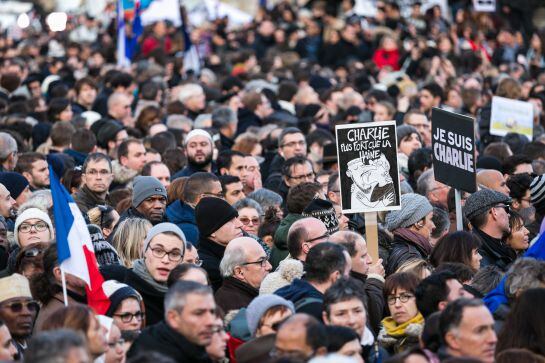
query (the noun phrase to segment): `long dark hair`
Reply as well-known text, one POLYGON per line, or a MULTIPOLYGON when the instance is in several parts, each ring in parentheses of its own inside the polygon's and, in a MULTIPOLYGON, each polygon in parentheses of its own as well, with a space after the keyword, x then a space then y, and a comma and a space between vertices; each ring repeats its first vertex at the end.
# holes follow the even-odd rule
POLYGON ((542 356, 545 356, 545 326, 545 311, 542 306, 545 306, 545 288, 531 288, 522 293, 515 303, 508 316, 501 332, 500 332, 496 348, 496 354, 511 348, 524 348, 542 356))
POLYGON ((480 241, 471 233, 463 231, 453 232, 440 238, 430 254, 430 261, 433 266, 436 267, 441 264, 447 262, 455 262, 462 263, 473 269, 471 262, 472 260, 473 250, 478 249, 481 245, 480 241))
POLYGON ((43 254, 43 272, 32 277, 30 281, 30 286, 33 297, 45 305, 54 297, 54 295, 62 291, 61 287, 57 282, 54 275, 53 270, 58 264, 58 259, 57 246, 55 241, 52 241, 48 248, 47 248, 43 254))

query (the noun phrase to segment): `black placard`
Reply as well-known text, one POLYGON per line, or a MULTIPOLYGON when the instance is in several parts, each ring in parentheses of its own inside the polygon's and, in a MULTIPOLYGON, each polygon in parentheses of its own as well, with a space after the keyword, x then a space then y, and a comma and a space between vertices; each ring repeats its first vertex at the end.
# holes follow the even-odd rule
POLYGON ((341 196, 343 213, 377 212, 400 209, 400 195, 399 178, 397 162, 397 149, 395 120, 362 124, 336 125, 336 136, 341 196))
POLYGON ((474 119, 470 117, 436 108, 432 109, 432 134, 433 166, 435 179, 440 182, 457 189, 472 193, 476 191, 475 135, 474 119))

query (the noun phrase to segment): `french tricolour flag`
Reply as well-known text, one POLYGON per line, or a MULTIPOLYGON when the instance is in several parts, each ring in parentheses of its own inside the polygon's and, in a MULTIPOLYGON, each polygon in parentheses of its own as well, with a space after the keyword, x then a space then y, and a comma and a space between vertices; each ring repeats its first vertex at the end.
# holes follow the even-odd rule
POLYGON ((59 264, 64 274, 68 273, 77 277, 85 281, 87 285, 86 287, 88 304, 98 314, 103 314, 108 310, 110 303, 102 288, 102 284, 104 280, 99 270, 90 235, 85 221, 79 209, 73 199, 64 187, 60 183, 59 179, 51 165, 49 166, 50 176, 50 185, 52 196, 59 264))

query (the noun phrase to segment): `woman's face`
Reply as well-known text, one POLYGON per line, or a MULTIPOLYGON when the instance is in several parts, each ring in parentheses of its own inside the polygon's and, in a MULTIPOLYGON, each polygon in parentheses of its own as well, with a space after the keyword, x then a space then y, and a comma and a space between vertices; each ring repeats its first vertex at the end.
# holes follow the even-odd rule
POLYGON ((278 323, 283 321, 292 315, 291 311, 287 309, 283 310, 279 310, 273 314, 270 314, 263 319, 261 325, 257 328, 255 336, 258 337, 271 334, 275 334, 277 332, 273 328, 274 325, 278 323))
POLYGON ((399 151, 404 154, 408 156, 410 156, 412 152, 422 147, 422 145, 417 134, 416 133, 412 133, 406 137, 401 140, 399 147, 399 151))
POLYGON ((140 304, 137 299, 133 298, 128 298, 123 300, 114 313, 113 318, 115 323, 121 330, 126 331, 130 331, 141 330, 142 326, 143 316, 140 304))
POLYGON ((213 361, 217 361, 221 360, 225 358, 226 345, 229 338, 223 327, 223 320, 218 318, 214 325, 214 333, 212 337, 211 343, 206 347, 206 351, 209 356, 213 361))
POLYGON ((62 121, 71 121, 73 116, 73 112, 71 107, 69 104, 59 115, 59 120, 62 121))
POLYGON ((243 223, 242 229, 246 232, 253 235, 257 235, 257 233, 260 223, 260 217, 256 209, 252 208, 243 208, 238 210, 239 216, 239 220, 243 223))
POLYGON ((373 120, 376 121, 387 121, 391 119, 391 117, 388 112, 388 110, 384 105, 377 103, 374 107, 374 116, 373 120))
POLYGON ((476 271, 480 269, 482 257, 478 251, 477 249, 473 249, 472 254, 471 261, 471 265, 472 269, 476 271))
POLYGON ((527 228, 522 223, 518 223, 513 229, 512 227, 511 233, 507 239, 507 243, 516 251, 526 250, 529 246, 529 232, 527 228))
POLYGON ((405 290, 404 288, 397 288, 393 293, 388 296, 388 306, 390 315, 394 320, 397 324, 402 324, 410 320, 415 317, 418 313, 418 311, 414 294, 405 290))
POLYGON ((183 257, 184 243, 178 236, 162 233, 152 238, 144 254, 146 267, 149 273, 154 280, 160 283, 166 283, 169 275, 173 268, 177 266, 181 261, 183 257))
POLYGON ((121 337, 121 333, 119 328, 113 323, 110 330, 110 334, 108 338, 108 349, 105 356, 105 363, 124 363, 125 359, 124 341, 121 337))
POLYGON ((108 342, 106 337, 107 331, 98 321, 94 314, 90 316, 91 322, 89 328, 87 332, 87 338, 88 348, 90 353, 94 359, 106 352, 108 348, 108 342))
POLYGON ((18 230, 18 240, 21 247, 25 247, 32 243, 39 243, 37 242, 48 243, 51 239, 49 227, 46 222, 39 219, 32 218, 25 221, 19 225, 18 230))
POLYGON ((355 340, 345 343, 342 347, 337 353, 344 356, 351 357, 354 362, 360 363, 364 363, 363 359, 361 355, 362 351, 362 347, 360 342, 356 339, 353 339, 355 340))
POLYGON ((432 220, 433 214, 433 212, 430 212, 424 219, 416 224, 417 226, 416 232, 423 236, 424 237, 429 240, 430 238, 431 233, 435 227, 435 225, 432 220), (422 225, 419 228, 418 225, 422 225))

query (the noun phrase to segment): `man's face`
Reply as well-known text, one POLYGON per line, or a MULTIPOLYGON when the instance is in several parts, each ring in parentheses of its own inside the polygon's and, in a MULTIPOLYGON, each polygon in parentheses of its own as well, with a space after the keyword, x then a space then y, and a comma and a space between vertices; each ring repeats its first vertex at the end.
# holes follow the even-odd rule
POLYGON ((313 171, 312 166, 308 161, 303 164, 296 164, 291 167, 291 176, 285 176, 285 181, 288 187, 292 188, 297 185, 307 182, 311 182, 315 181, 315 175, 313 171))
POLYGON ((216 305, 212 294, 190 294, 186 296, 186 302, 184 308, 180 311, 174 311, 172 310, 167 313, 169 316, 169 325, 193 344, 203 347, 209 345, 212 341, 214 326, 216 318, 216 305))
POLYGON ((166 282, 171 271, 175 267, 181 262, 183 257, 184 243, 181 239, 176 236, 168 234, 159 234, 151 240, 145 252, 145 263, 148 270, 153 279, 161 283, 166 282), (164 254, 163 258, 158 256, 164 254))
POLYGON ((431 146, 431 124, 425 115, 414 114, 409 117, 406 123, 407 124, 412 126, 416 128, 420 135, 422 139, 424 144, 423 146, 431 146))
POLYGON ((494 362, 494 356, 497 339, 494 327, 494 320, 488 309, 484 306, 477 307, 465 307, 462 318, 458 329, 447 332, 446 337, 447 344, 450 351, 454 355, 475 358, 482 360, 483 362, 490 363, 494 362))
POLYGON ((151 176, 152 176, 156 177, 167 190, 171 183, 170 180, 170 172, 167 166, 163 164, 156 164, 151 167, 151 173, 150 171, 151 176))
POLYGON ((243 275, 245 282, 258 290, 264 278, 268 275, 272 268, 271 264, 268 261, 267 255, 261 246, 257 244, 252 243, 245 247, 246 265, 242 266, 241 271, 243 275), (260 261, 264 261, 262 266, 260 261))
POLYGON ((7 326, 3 325, 0 329, 0 360, 5 361, 13 361, 15 358, 16 353, 17 355, 17 350, 15 346, 12 338, 7 326))
POLYGON ((10 192, 6 188, 4 185, 0 184, 0 214, 5 218, 10 218, 16 215, 16 211, 15 206, 16 202, 11 196, 10 192))
POLYGON ((158 195, 154 195, 145 199, 136 209, 141 213, 154 225, 162 221, 165 213, 167 200, 164 196, 158 195))
POLYGON ((280 326, 275 342, 275 350, 278 357, 289 357, 300 358, 307 360, 314 354, 312 347, 307 344, 307 338, 306 329, 304 325, 300 323, 280 326))
POLYGON ((237 217, 236 217, 231 220, 225 224, 212 234, 211 237, 218 243, 223 245, 227 245, 230 241, 238 237, 242 237, 242 229, 241 229, 243 225, 237 217))
POLYGON ((315 218, 310 218, 305 220, 305 230, 308 238, 304 241, 302 241, 302 256, 295 256, 302 260, 306 260, 306 254, 308 254, 311 248, 319 244, 327 241, 329 237, 329 234, 325 225, 323 222, 315 218))
POLYGON ((420 92, 419 101, 420 99, 420 110, 423 112, 428 112, 433 107, 438 106, 438 105, 434 97, 428 90, 424 89, 420 92))
POLYGON ((301 156, 305 157, 307 155, 306 142, 304 135, 300 133, 291 134, 285 135, 282 143, 279 150, 280 155, 286 160, 295 156, 301 156))
POLYGON ((209 139, 203 136, 193 136, 189 141, 186 146, 186 151, 189 162, 194 165, 202 167, 207 165, 211 163, 212 157, 212 151, 213 153, 212 145, 209 139))
POLYGON ((227 169, 225 174, 239 177, 242 181, 243 174, 245 174, 246 166, 245 162, 245 158, 237 155, 234 155, 231 160, 231 165, 229 169, 227 169))
POLYGON ((490 179, 488 187, 493 190, 497 191, 505 195, 509 196, 510 190, 506 183, 506 181, 503 175, 503 174, 498 171, 494 173, 490 173, 490 179))
POLYGON ((460 298, 467 297, 464 290, 463 286, 458 280, 454 279, 451 279, 446 282, 448 287, 450 291, 447 297, 447 301, 450 302, 456 300, 460 298))
POLYGON ((226 190, 224 194, 225 196, 225 200, 231 205, 232 205, 238 201, 245 198, 245 195, 243 191, 243 186, 241 182, 237 182, 226 185, 226 190))
POLYGON ((504 235, 508 235, 510 231, 509 218, 510 214, 507 211, 509 207, 503 204, 499 204, 499 205, 492 207, 489 213, 491 213, 494 220, 493 222, 496 226, 504 235))
POLYGON ((38 304, 30 298, 24 297, 19 297, 6 300, 0 304, 0 318, 4 320, 10 332, 15 339, 25 338, 31 336, 34 322, 35 321, 38 309, 38 304))
POLYGON ((356 252, 355 256, 351 257, 352 263, 352 271, 366 275, 368 273, 369 267, 372 263, 372 259, 368 252, 366 244, 363 238, 359 238, 355 243, 356 252))
POLYGON ((116 119, 116 120, 121 121, 130 116, 131 114, 131 101, 129 97, 125 96, 120 99, 115 104, 114 103, 109 111, 110 115, 116 119))
POLYGON ((440 204, 444 206, 447 206, 448 200, 448 193, 450 189, 450 187, 440 182, 434 180, 432 184, 432 189, 429 191, 428 198, 432 203, 436 203, 440 204))
POLYGON ((99 193, 103 193, 108 191, 111 184, 113 180, 113 175, 111 171, 109 163, 105 160, 98 160, 94 161, 90 161, 88 164, 86 169, 82 175, 83 182, 92 192, 99 193))
POLYGON ((96 98, 97 94, 97 90, 89 85, 85 84, 83 84, 80 90, 80 92, 78 96, 78 103, 79 103, 85 106, 91 106, 94 102, 96 98))
POLYGON ((146 151, 144 145, 140 143, 130 143, 128 147, 128 152, 126 157, 121 157, 120 162, 125 166, 132 170, 140 172, 145 164, 146 162, 146 151))
POLYGON ((37 189, 49 187, 50 183, 49 174, 49 170, 47 162, 44 160, 38 160, 33 162, 30 174, 29 183, 32 187, 37 189))
POLYGON ((359 299, 355 297, 349 300, 338 302, 329 306, 329 314, 324 311, 324 321, 329 325, 334 325, 347 327, 353 329, 358 335, 363 336, 366 323, 366 311, 363 302, 359 299))

